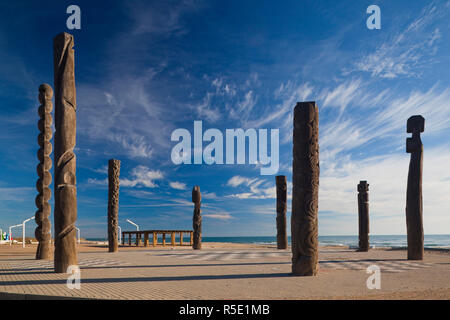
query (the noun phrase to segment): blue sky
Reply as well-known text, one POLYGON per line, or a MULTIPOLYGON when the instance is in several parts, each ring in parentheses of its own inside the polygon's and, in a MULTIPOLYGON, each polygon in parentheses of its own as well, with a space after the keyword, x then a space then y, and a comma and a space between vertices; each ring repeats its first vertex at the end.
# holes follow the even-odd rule
MULTIPOLYGON (((450 132, 450 45, 449 32, 450 0, 422 1, 203 1, 39 1, 3 2, 0 11, 0 226, 4 229, 34 215, 36 170, 38 86, 45 82, 53 85, 52 38, 60 32, 71 32, 75 38, 77 101, 77 146, 78 224, 84 237, 102 237, 106 235, 107 198, 107 160, 113 158, 122 160, 119 219, 122 230, 134 228, 124 220, 132 219, 143 229, 164 229, 191 228, 193 207, 191 200, 192 186, 199 185, 203 195, 203 236, 275 235, 275 177, 261 175, 257 165, 173 165, 170 155, 175 142, 169 140, 173 129, 185 128, 192 132, 194 120, 203 120, 203 129, 263 128, 280 130, 280 173, 288 176, 288 199, 291 189, 292 137, 292 111, 297 101, 316 100, 320 114, 320 150, 321 170, 319 200, 319 235, 357 235, 356 185, 361 180, 368 180, 370 187, 371 234, 406 234, 405 203, 409 154, 405 153, 406 121, 410 115, 422 114, 426 120, 423 142, 425 147, 423 188, 425 234, 450 233, 450 152, 448 136, 450 132), (381 30, 370 30, 366 27, 367 7, 375 3, 381 8, 381 30), (73 3, 81 7, 81 30, 68 30, 66 8, 73 3)), ((35 225, 30 222, 26 233, 32 235, 35 225)))

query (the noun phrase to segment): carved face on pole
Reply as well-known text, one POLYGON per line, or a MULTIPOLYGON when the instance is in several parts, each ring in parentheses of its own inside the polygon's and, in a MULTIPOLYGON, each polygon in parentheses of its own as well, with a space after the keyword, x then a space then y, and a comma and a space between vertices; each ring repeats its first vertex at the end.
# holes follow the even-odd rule
POLYGON ((418 115, 417 116, 413 116, 408 119, 407 124, 407 133, 412 133, 412 137, 408 138, 407 137, 406 146, 406 152, 409 153, 417 152, 421 145, 420 132, 424 132, 424 128, 425 120, 422 116, 418 115))

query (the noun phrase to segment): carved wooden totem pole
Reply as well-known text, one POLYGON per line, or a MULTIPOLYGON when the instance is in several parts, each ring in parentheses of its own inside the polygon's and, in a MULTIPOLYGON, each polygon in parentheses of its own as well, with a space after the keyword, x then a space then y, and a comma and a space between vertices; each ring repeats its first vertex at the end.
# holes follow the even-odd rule
POLYGON ((38 158, 40 162, 37 167, 37 171, 39 178, 36 184, 36 188, 39 193, 36 199, 36 205, 38 209, 35 215, 35 222, 38 225, 35 230, 35 236, 39 243, 38 244, 36 254, 36 259, 45 259, 47 260, 52 258, 51 245, 51 223, 49 217, 51 213, 51 207, 49 203, 51 196, 51 190, 49 186, 52 180, 50 170, 52 166, 52 161, 50 157, 52 150, 52 146, 51 142, 52 136, 52 117, 51 113, 53 108, 52 99, 53 95, 53 91, 50 85, 46 84, 42 84, 39 88, 39 100, 40 104, 38 111, 40 118, 38 122, 38 128, 40 132, 38 136, 38 143, 40 147, 38 151, 38 158))
POLYGON ((192 201, 194 202, 193 225, 193 249, 201 249, 202 231, 202 225, 201 208, 200 210, 201 202, 201 198, 200 187, 195 185, 192 191, 192 201))
POLYGON ((408 177, 406 208, 407 235, 408 251, 408 260, 423 260, 424 244, 423 217, 422 185, 423 151, 423 146, 420 135, 424 130, 425 119, 421 115, 416 115, 409 118, 407 122, 407 133, 412 133, 412 137, 406 139, 406 152, 411 154, 408 177))
POLYGON ((277 249, 286 249, 287 247, 286 219, 287 203, 287 185, 286 176, 276 176, 276 186, 277 198, 276 207, 277 215, 276 219, 277 233, 277 249))
POLYGON ((108 163, 108 187, 109 185, 108 194, 108 234, 109 252, 118 252, 118 220, 119 198, 119 187, 120 165, 120 160, 110 159, 108 163))
POLYGON ((75 225, 77 217, 76 163, 76 158, 74 151, 76 140, 76 94, 75 90, 73 36, 66 33, 61 33, 54 38, 54 79, 55 101, 54 173, 55 177, 54 189, 55 197, 54 219, 55 235, 54 270, 58 273, 66 273, 68 267, 72 265, 77 266, 77 256, 76 233, 75 225))
POLYGON ((360 181, 360 182, 357 188, 358 192, 358 203, 359 225, 359 247, 358 251, 365 252, 369 251, 369 196, 368 198, 369 184, 365 181, 360 181))
POLYGON ((319 145, 318 141, 319 133, 319 116, 318 109, 315 102, 299 102, 294 109, 293 150, 293 179, 292 202, 291 228, 292 246, 292 274, 302 276, 315 276, 318 272, 318 202, 319 180, 319 145))

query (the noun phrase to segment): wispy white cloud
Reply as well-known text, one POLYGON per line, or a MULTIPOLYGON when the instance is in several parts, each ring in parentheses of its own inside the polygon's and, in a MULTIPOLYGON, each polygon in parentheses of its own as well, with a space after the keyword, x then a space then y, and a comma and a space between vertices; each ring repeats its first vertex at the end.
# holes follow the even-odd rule
POLYGON ((196 112, 196 113, 198 117, 206 120, 211 122, 215 122, 219 120, 221 116, 221 112, 220 112, 219 108, 215 107, 212 106, 212 98, 214 94, 210 92, 207 92, 202 101, 198 104, 191 106, 196 112))
POLYGON ((240 185, 246 183, 246 184, 251 180, 247 178, 239 176, 233 176, 233 177, 229 179, 227 183, 229 186, 236 187, 240 185))
MULTIPOLYGON (((120 178, 120 185, 124 187, 132 187, 141 186, 149 188, 153 188, 157 187, 154 181, 160 179, 164 176, 162 172, 158 170, 150 170, 147 166, 139 165, 131 170, 130 174, 131 178, 120 178)), ((89 178, 87 182, 93 185, 108 185, 108 178, 103 179, 89 178)))
POLYGON ((217 199, 219 198, 215 192, 202 192, 202 198, 205 199, 213 199, 211 200, 217 199))
POLYGON ((260 84, 257 73, 252 73, 247 78, 244 84, 235 83, 221 76, 215 77, 204 75, 202 79, 206 81, 210 88, 204 95, 199 102, 190 104, 190 108, 195 112, 197 116, 211 122, 217 122, 220 120, 227 120, 238 121, 242 124, 246 124, 254 109, 258 101, 258 96, 254 89, 260 84))
POLYGON ((133 33, 136 34, 158 35, 163 36, 180 35, 184 34, 188 31, 184 22, 183 21, 184 15, 197 11, 201 3, 200 1, 188 0, 184 0, 180 1, 168 1, 151 3, 151 5, 144 1, 133 1, 132 4, 128 5, 129 13, 135 23, 133 33))
POLYGON ((345 109, 355 98, 358 94, 358 90, 361 84, 361 79, 352 80, 345 82, 330 90, 325 88, 317 98, 322 101, 322 107, 338 107, 341 114, 345 109))
MULTIPOLYGON (((321 127, 320 137, 321 149, 321 160, 331 160, 339 153, 344 151, 348 152, 355 148, 369 142, 378 141, 388 138, 393 135, 405 134, 406 119, 415 114, 422 114, 426 120, 426 135, 434 135, 450 127, 450 90, 446 89, 439 89, 435 86, 425 92, 415 90, 405 95, 396 96, 394 92, 388 91, 388 95, 392 98, 383 102, 387 105, 377 107, 370 110, 376 115, 368 117, 365 117, 363 122, 359 113, 354 114, 351 112, 345 115, 344 119, 338 118, 332 121, 324 123, 321 127)), ((361 89, 363 97, 368 95, 366 89, 361 89)), ((403 140, 393 140, 399 143, 390 142, 396 144, 403 143, 403 140)), ((364 105, 364 99, 357 103, 364 105)))
MULTIPOLYGON (((324 170, 321 174, 319 197, 319 209, 322 217, 320 221, 326 226, 328 224, 330 228, 322 227, 323 232, 330 234, 332 225, 331 221, 335 222, 341 220, 347 221, 347 225, 338 230, 344 234, 357 234, 357 194, 356 187, 360 180, 367 180, 369 184, 371 228, 371 234, 402 234, 406 233, 405 216, 406 190, 409 156, 403 152, 398 154, 373 157, 357 160, 349 160, 330 170, 324 170), (331 216, 324 214, 324 212, 334 212, 331 216)), ((450 207, 450 198, 446 195, 450 194, 450 172, 443 173, 442 166, 450 162, 450 149, 448 145, 429 149, 425 148, 424 159, 423 193, 424 197, 424 223, 425 231, 429 228, 441 233, 449 233, 450 220, 445 209, 450 207)))
POLYGON ((101 179, 93 178, 88 178, 87 182, 89 186, 90 185, 93 185, 104 186, 108 185, 108 178, 101 179))
POLYGON ((105 142, 114 147, 114 153, 123 154, 131 158, 148 158, 154 156, 154 149, 163 150, 168 147, 166 138, 169 137, 173 124, 166 121, 169 116, 169 111, 163 107, 150 95, 153 91, 151 88, 155 71, 151 70, 144 70, 140 76, 122 74, 119 81, 114 77, 110 78, 105 77, 104 82, 93 84, 81 83, 77 88, 79 103, 77 124, 79 134, 93 143, 105 142))
POLYGON ((254 92, 251 90, 249 90, 245 95, 243 100, 242 101, 238 103, 238 111, 241 112, 245 112, 247 115, 252 110, 255 105, 257 101, 257 99, 255 96, 254 92))
POLYGON ((129 187, 139 186, 141 185, 145 187, 152 188, 158 187, 157 186, 154 181, 155 180, 163 178, 162 172, 158 170, 151 170, 145 166, 140 165, 132 169, 131 173, 132 179, 121 179, 120 183, 124 186, 129 187))
MULTIPOLYGON (((234 85, 230 83, 227 83, 225 79, 221 77, 217 77, 212 80, 211 85, 213 87, 217 90, 214 92, 218 95, 226 96, 226 95, 230 96, 234 96, 236 94, 236 90, 234 85)), ((208 79, 208 76, 204 78, 208 79)))
POLYGON ((100 168, 92 169, 92 171, 102 174, 108 174, 108 166, 106 165, 102 166, 100 168))
POLYGON ((287 81, 286 83, 282 83, 278 89, 274 93, 274 97, 282 101, 274 107, 269 109, 271 113, 265 114, 258 119, 250 121, 248 121, 248 126, 251 127, 259 128, 273 121, 278 120, 282 117, 288 115, 284 122, 284 126, 292 122, 290 116, 292 109, 298 101, 304 101, 311 97, 311 95, 314 89, 310 83, 305 83, 297 84, 292 81, 287 81))
POLYGON ((243 177, 238 175, 229 179, 227 185, 235 188, 240 186, 246 189, 244 192, 236 193, 225 196, 229 198, 246 199, 276 199, 276 187, 273 185, 276 183, 267 183, 267 181, 263 179, 243 177))
POLYGON ((171 188, 178 190, 186 190, 187 188, 186 184, 184 183, 179 182, 175 181, 176 182, 170 182, 169 185, 171 188))
POLYGON ((225 220, 229 220, 234 218, 233 216, 228 213, 206 213, 208 214, 203 214, 203 217, 212 219, 225 220))
POLYGON ((354 64, 354 69, 344 71, 344 75, 354 71, 368 72, 373 77, 387 78, 410 77, 419 75, 422 68, 427 64, 431 63, 431 57, 437 52, 436 41, 442 37, 439 28, 435 28, 431 31, 427 31, 434 21, 446 14, 445 11, 439 8, 440 4, 434 1, 422 10, 418 17, 403 30, 397 33, 390 39, 381 44, 374 52, 364 56, 354 64))
MULTIPOLYGON (((192 207, 193 203, 189 201, 182 199, 165 198, 164 202, 152 203, 147 203, 131 204, 121 205, 121 207, 134 208, 156 207, 192 207)), ((161 201, 160 197, 158 200, 161 201)), ((139 193, 136 194, 139 195, 139 193)))
POLYGON ((34 191, 36 196, 37 192, 35 188, 27 187, 0 187, 0 200, 3 201, 21 201, 19 202, 28 201, 33 197, 33 193, 34 191))
POLYGON ((154 193, 146 190, 127 189, 125 189, 125 192, 130 195, 136 198, 144 199, 148 199, 154 196, 154 193))
POLYGON ((153 153, 153 148, 148 144, 147 140, 142 136, 134 134, 124 135, 126 134, 114 134, 111 139, 117 142, 126 150, 129 157, 132 158, 140 158, 138 157, 146 158, 150 158, 153 153))

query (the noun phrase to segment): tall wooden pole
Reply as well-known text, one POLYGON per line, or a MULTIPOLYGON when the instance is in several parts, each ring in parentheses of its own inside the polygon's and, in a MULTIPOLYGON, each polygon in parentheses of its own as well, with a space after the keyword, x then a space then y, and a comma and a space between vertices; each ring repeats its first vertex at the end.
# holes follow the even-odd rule
POLYGON ((108 236, 109 252, 118 252, 118 220, 119 198, 119 187, 120 165, 120 160, 110 159, 108 163, 108 187, 109 185, 108 194, 108 236))
POLYGON ((76 160, 74 150, 76 142, 76 97, 74 67, 74 42, 72 34, 62 33, 54 37, 54 78, 55 100, 55 140, 54 164, 55 184, 54 188, 55 198, 54 218, 55 232, 54 270, 58 273, 66 273, 69 266, 74 266, 78 265, 77 253, 76 232, 75 225, 77 218, 76 160))
MULTIPOLYGON (((201 249, 202 235, 202 226, 201 207, 200 209, 201 203, 201 198, 200 187, 195 185, 192 191, 192 201, 194 202, 193 225, 193 249, 201 249)), ((182 241, 182 239, 179 240, 182 241)))
POLYGON ((408 252, 408 260, 422 260, 424 251, 423 209, 422 190, 423 153, 423 145, 421 140, 420 133, 424 131, 425 120, 421 115, 416 115, 409 118, 407 122, 407 133, 412 133, 412 137, 406 139, 406 152, 411 154, 408 176, 406 211, 407 232, 408 252))
POLYGON ((315 276, 318 272, 318 202, 319 180, 319 113, 315 102, 299 102, 294 109, 293 150, 293 179, 292 202, 291 229, 292 253, 292 274, 300 276, 315 276))
POLYGON ((277 249, 287 249, 287 240, 286 223, 287 201, 287 183, 286 176, 276 176, 276 190, 277 198, 276 207, 277 215, 276 219, 277 235, 277 249))
POLYGON ((358 218, 359 224, 359 247, 358 251, 365 252, 369 251, 369 200, 368 196, 369 184, 365 181, 360 181, 357 188, 358 192, 358 210, 359 220, 358 218))
POLYGON ((35 215, 35 222, 38 225, 35 230, 35 236, 39 243, 38 244, 36 254, 36 259, 43 259, 47 260, 52 258, 51 245, 51 223, 49 217, 51 213, 51 207, 49 203, 51 196, 51 190, 49 186, 52 180, 50 170, 52 166, 52 161, 50 157, 52 150, 52 146, 51 142, 52 136, 52 117, 51 113, 53 109, 52 99, 53 95, 53 91, 50 85, 46 84, 42 84, 39 88, 39 100, 41 104, 38 109, 38 113, 40 117, 38 124, 38 128, 40 132, 38 139, 38 143, 40 147, 38 151, 38 158, 40 162, 37 167, 37 171, 39 178, 36 184, 37 189, 39 193, 36 199, 36 205, 38 209, 35 215))

